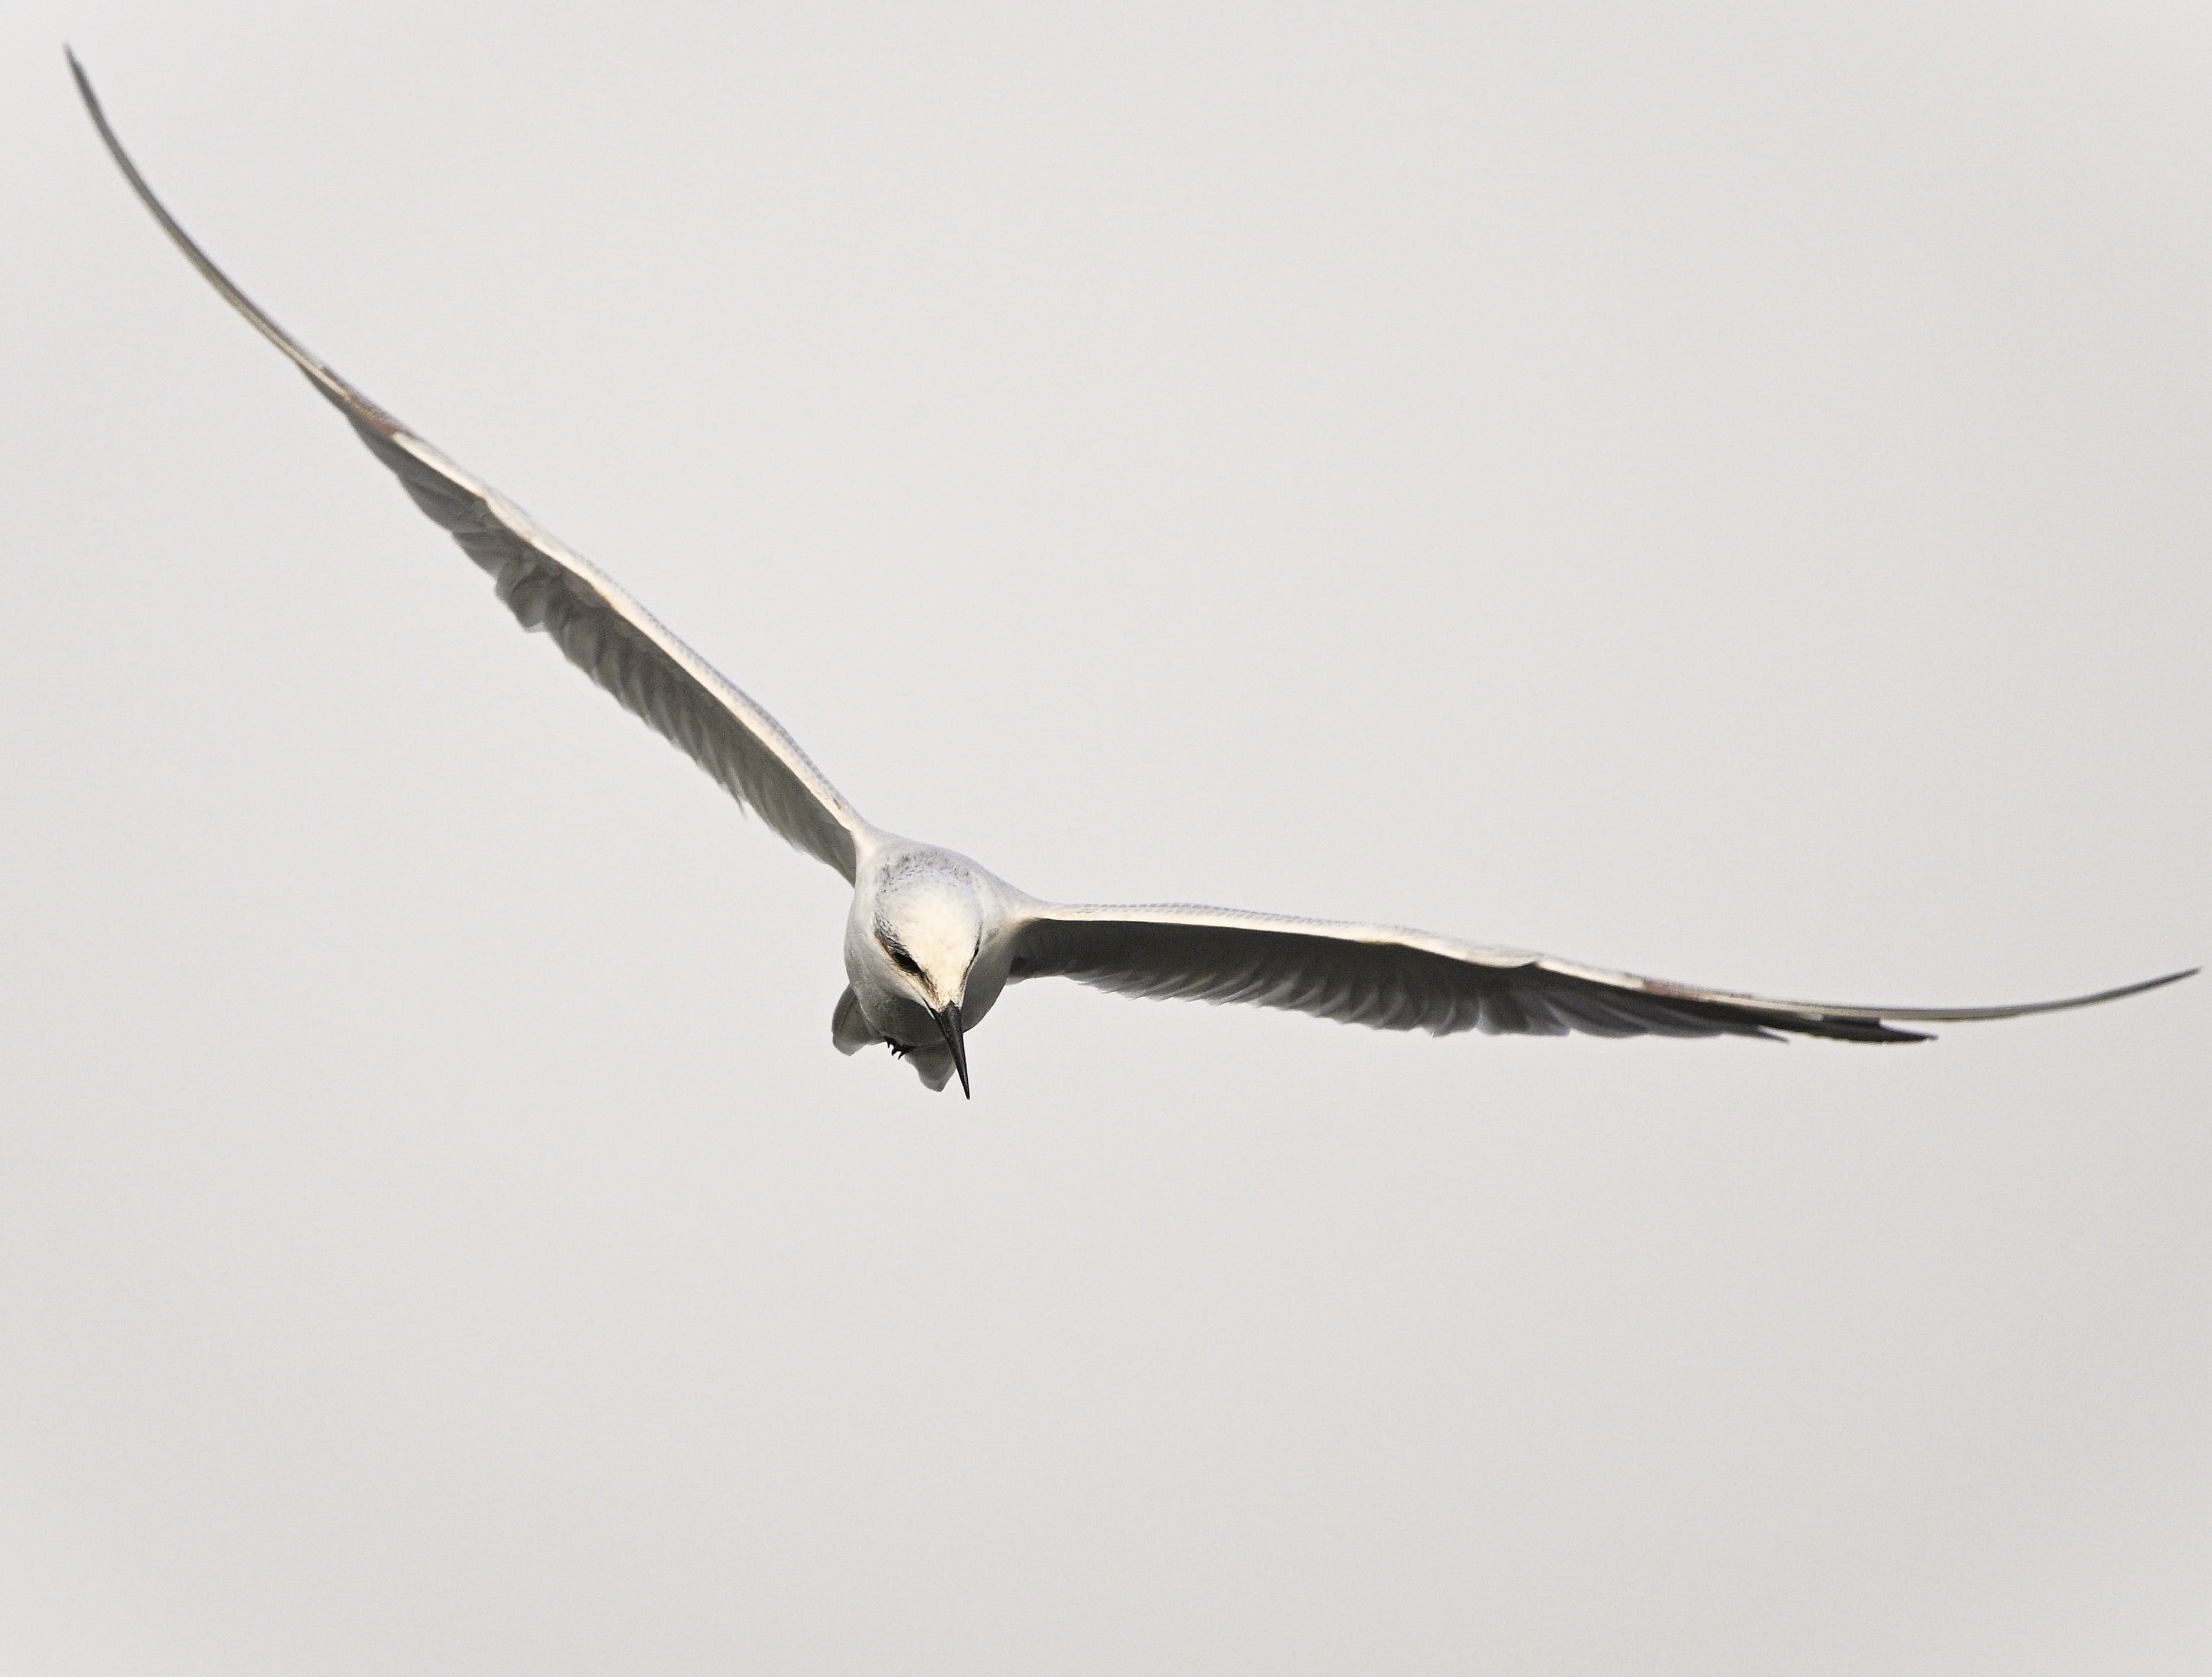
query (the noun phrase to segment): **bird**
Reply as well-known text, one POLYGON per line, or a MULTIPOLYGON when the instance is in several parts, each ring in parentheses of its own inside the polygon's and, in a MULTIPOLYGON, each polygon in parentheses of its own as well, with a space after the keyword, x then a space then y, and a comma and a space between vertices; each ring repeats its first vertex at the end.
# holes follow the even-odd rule
POLYGON ((497 597, 526 630, 544 633, 572 664, 681 750, 790 846, 836 870, 853 888, 842 940, 847 986, 832 1008, 831 1042, 844 1054, 884 1044, 936 1092, 956 1077, 972 1099, 966 1039, 1013 982, 1056 976, 1129 996, 1255 1005, 1382 1030, 1554 1036, 1810 1037, 1869 1043, 1927 1040, 1899 1024, 1986 1020, 2075 1008, 2140 993, 2192 975, 2197 969, 2052 1001, 1960 1008, 1885 1007, 1784 1000, 1637 975, 1530 951, 1485 946, 1416 930, 1184 904, 1069 905, 1032 896, 957 852, 901 836, 866 820, 773 717, 657 620, 616 582, 353 386, 280 327, 210 260, 157 198, 114 134, 82 64, 65 48, 70 70, 98 134, 137 197, 202 276, 308 379, 424 512, 490 577, 497 597))

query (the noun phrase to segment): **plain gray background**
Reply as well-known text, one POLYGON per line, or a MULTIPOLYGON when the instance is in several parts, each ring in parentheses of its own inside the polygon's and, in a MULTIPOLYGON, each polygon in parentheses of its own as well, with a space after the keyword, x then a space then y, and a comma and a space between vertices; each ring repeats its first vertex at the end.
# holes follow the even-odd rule
POLYGON ((131 200, 75 103, 58 49, 73 41, 158 190, 246 288, 346 374, 603 564, 786 722, 864 811, 1055 896, 1205 901, 1403 922, 1690 980, 1877 1004, 2017 1000, 2139 979, 2212 953, 2204 850, 2212 427, 2212 30, 2200 5, 1569 7, 139 6, 24 0, 3 37, 6 998, 0 1164, 0 1668, 12 1677, 791 1673, 2199 1674, 2212 1666, 2212 1170, 2203 981, 2084 1015, 1958 1030, 1925 1048, 1406 1038, 1041 985, 1016 990, 975 1039, 975 1103, 929 1097, 888 1057, 831 1052, 842 892, 509 620, 309 388, 203 287, 131 200))

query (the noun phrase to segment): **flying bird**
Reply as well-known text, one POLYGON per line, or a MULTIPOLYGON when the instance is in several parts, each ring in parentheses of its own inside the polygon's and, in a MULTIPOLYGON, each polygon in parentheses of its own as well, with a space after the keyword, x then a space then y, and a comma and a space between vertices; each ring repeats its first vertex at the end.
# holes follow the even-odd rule
POLYGON ((1133 996, 1248 1003, 1385 1030, 1616 1036, 1803 1036, 1871 1042, 1924 1040, 1894 1024, 1992 1019, 2087 1006, 2172 982, 2195 969, 2062 1000, 1972 1008, 1894 1008, 1779 1000, 1635 975, 1531 952, 1481 946, 1419 931, 1188 905, 1074 906, 1033 897, 960 854, 900 836, 865 819, 769 713, 674 635, 611 579, 367 398, 279 327, 213 264, 155 197, 113 133, 74 53, 68 63, 98 132, 138 197, 202 276, 308 378, 417 503, 492 579, 498 597, 526 629, 546 633, 570 661, 684 753, 792 846, 833 868, 854 887, 842 948, 848 983, 832 1012, 831 1040, 846 1054, 879 1043, 908 1060, 933 1091, 956 1076, 970 1093, 965 1038, 1012 981, 1055 976, 1133 996))

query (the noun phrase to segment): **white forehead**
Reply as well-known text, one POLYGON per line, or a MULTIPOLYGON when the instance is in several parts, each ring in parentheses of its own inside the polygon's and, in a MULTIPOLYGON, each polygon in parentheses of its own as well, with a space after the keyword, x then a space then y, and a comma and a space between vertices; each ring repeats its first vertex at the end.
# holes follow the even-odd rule
POLYGON ((951 973, 963 969, 975 951, 982 921, 982 904, 967 879, 944 870, 919 866, 900 870, 885 882, 877 902, 875 917, 878 931, 900 945, 927 972, 951 973))

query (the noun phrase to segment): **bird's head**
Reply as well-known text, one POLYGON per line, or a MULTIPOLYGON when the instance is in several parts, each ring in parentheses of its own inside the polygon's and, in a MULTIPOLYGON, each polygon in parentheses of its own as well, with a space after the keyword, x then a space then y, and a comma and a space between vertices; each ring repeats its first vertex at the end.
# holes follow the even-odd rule
POLYGON ((945 872, 929 871, 909 873, 887 888, 878 901, 872 933, 897 987, 925 1010, 935 1022, 952 1056, 965 1095, 969 1091, 961 1013, 971 969, 981 951, 984 926, 984 907, 969 882, 945 872))

